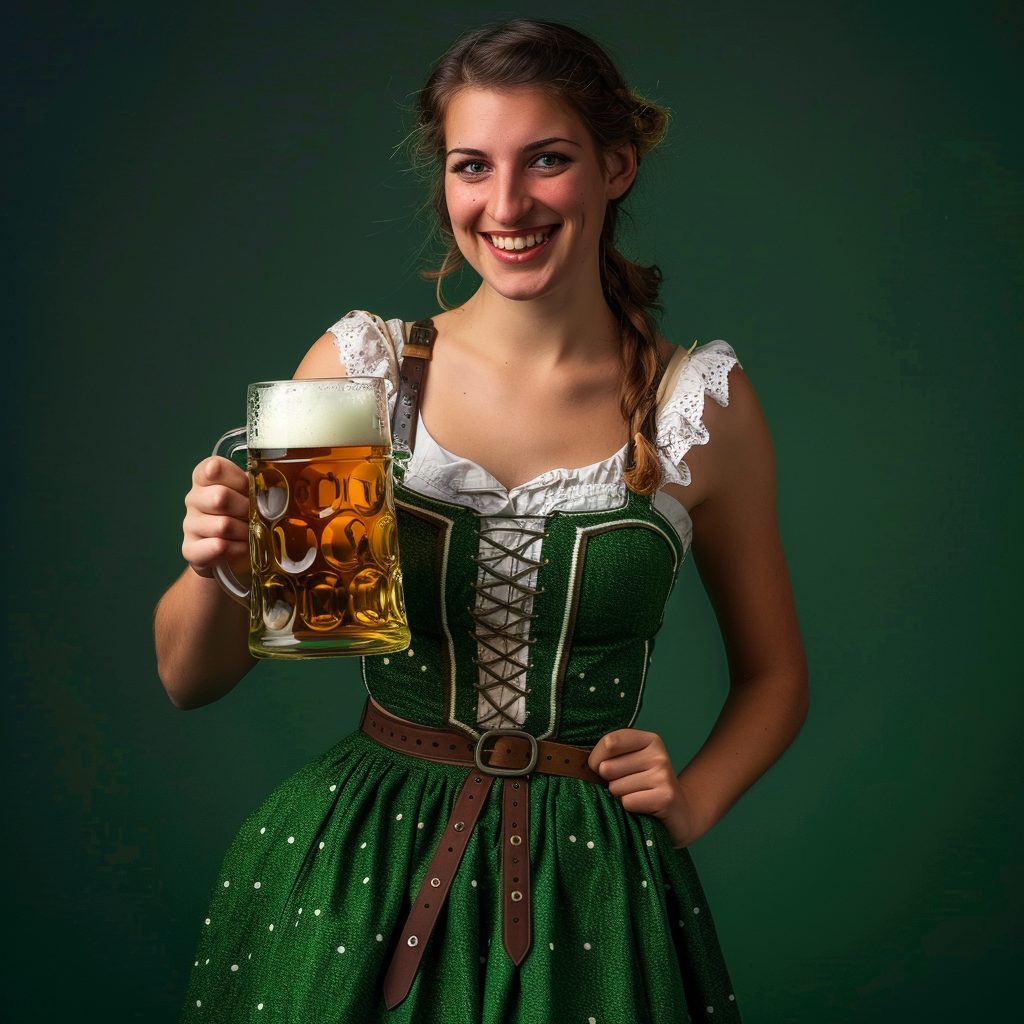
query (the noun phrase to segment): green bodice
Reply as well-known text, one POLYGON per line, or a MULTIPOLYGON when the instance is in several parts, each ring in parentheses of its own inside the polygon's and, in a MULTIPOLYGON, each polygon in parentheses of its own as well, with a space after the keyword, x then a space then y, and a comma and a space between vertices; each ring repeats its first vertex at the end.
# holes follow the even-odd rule
MULTIPOLYGON (((539 737, 590 745, 608 731, 632 725, 639 712, 654 640, 685 551, 676 531, 648 498, 629 493, 625 505, 619 509, 584 512, 554 512, 542 518, 526 517, 528 528, 541 534, 528 621, 520 684, 525 691, 520 727, 539 737)), ((472 610, 479 609, 481 530, 489 519, 467 507, 436 501, 398 484, 396 494, 400 553, 412 643, 407 651, 385 657, 366 657, 362 663, 367 690, 380 704, 397 715, 426 725, 458 728, 473 737, 494 724, 478 725, 479 671, 481 627, 472 610)))

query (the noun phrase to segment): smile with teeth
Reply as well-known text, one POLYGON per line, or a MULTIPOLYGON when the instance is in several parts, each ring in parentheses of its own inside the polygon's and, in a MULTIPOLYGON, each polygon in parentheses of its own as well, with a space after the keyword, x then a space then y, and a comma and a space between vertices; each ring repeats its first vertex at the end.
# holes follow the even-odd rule
POLYGON ((507 251, 520 251, 529 249, 545 241, 550 234, 551 228, 539 229, 536 233, 530 233, 523 235, 511 236, 487 233, 488 238, 494 247, 507 251))

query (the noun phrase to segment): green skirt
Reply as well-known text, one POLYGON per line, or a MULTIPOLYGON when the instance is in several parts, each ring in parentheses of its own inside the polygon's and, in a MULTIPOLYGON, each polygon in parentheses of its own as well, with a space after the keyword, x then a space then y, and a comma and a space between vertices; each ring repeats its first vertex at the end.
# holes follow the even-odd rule
POLYGON ((466 775, 466 768, 430 763, 386 749, 356 731, 277 788, 246 822, 225 857, 201 934, 182 1022, 447 1024, 676 1024, 740 1020, 706 900, 687 851, 673 849, 662 824, 647 816, 631 814, 605 788, 573 778, 533 775, 530 786, 533 941, 528 955, 517 968, 502 946, 500 898, 500 788, 491 790, 407 997, 390 1012, 383 1003, 383 979, 406 917, 466 775))

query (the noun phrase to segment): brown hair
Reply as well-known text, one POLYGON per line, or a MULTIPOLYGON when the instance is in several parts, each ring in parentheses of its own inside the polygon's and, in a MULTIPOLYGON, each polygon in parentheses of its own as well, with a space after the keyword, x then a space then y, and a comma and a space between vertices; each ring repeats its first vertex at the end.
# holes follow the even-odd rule
MULTIPOLYGON (((435 171, 444 160, 444 119, 448 104, 458 91, 467 87, 498 88, 541 87, 571 104, 602 153, 633 143, 639 160, 652 151, 664 136, 668 121, 667 111, 629 89, 611 59, 597 43, 568 25, 521 18, 476 30, 462 38, 438 61, 418 95, 418 123, 412 139, 418 166, 433 170, 430 201, 448 248, 440 270, 422 272, 424 277, 437 280, 439 300, 441 281, 465 262, 456 244, 445 200, 443 175, 435 171)), ((655 317, 661 274, 656 265, 644 266, 631 261, 614 247, 618 208, 632 188, 608 204, 600 241, 600 274, 605 298, 621 325, 623 377, 619 403, 630 434, 630 457, 623 479, 635 493, 648 494, 656 491, 662 475, 656 447, 656 398, 663 367, 658 350, 655 317)))

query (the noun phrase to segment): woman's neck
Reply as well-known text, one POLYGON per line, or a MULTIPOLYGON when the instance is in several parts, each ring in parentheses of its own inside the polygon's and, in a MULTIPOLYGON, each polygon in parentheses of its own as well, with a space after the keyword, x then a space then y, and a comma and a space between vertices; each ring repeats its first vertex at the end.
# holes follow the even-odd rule
POLYGON ((442 315, 446 329, 467 339, 475 338, 485 345, 492 359, 516 362, 528 358, 533 365, 546 364, 552 367, 578 360, 592 361, 618 357, 621 328, 598 287, 596 295, 556 295, 527 300, 509 300, 484 283, 465 304, 442 315))

